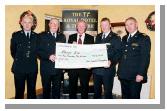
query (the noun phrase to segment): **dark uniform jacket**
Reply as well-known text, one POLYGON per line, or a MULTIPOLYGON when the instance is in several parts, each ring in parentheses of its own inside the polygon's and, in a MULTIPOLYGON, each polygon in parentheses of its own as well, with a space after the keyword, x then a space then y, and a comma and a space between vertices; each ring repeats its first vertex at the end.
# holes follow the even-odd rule
POLYGON ((55 63, 49 60, 49 56, 53 54, 55 54, 56 44, 56 42, 63 43, 67 42, 66 41, 65 35, 61 33, 58 32, 56 38, 53 36, 52 36, 51 32, 43 32, 40 34, 39 43, 38 49, 38 53, 40 60, 40 68, 41 74, 49 74, 54 75, 59 73, 63 70, 57 69, 55 67, 55 63))
POLYGON ((102 37, 103 33, 98 34, 95 41, 96 44, 106 44, 107 46, 108 61, 109 59, 111 62, 111 66, 108 68, 97 68, 93 69, 93 73, 100 75, 110 74, 114 74, 112 75, 114 76, 116 72, 116 68, 115 67, 121 55, 121 38, 115 33, 114 33, 111 31, 105 39, 102 39, 102 37))
POLYGON ((14 32, 12 35, 11 44, 10 46, 11 54, 14 60, 12 67, 12 72, 17 73, 37 73, 38 69, 36 68, 38 68, 37 63, 37 42, 38 34, 35 34, 37 33, 31 31, 30 38, 26 37, 26 36, 23 30, 17 32, 14 32))
POLYGON ((124 36, 122 39, 122 57, 119 63, 118 72, 118 74, 119 78, 127 80, 135 80, 137 75, 140 75, 144 77, 144 81, 142 82, 146 82, 147 80, 147 71, 150 61, 150 54, 151 44, 149 36, 148 36, 145 34, 141 33, 138 31, 132 38, 131 40, 127 42, 128 35, 124 36))

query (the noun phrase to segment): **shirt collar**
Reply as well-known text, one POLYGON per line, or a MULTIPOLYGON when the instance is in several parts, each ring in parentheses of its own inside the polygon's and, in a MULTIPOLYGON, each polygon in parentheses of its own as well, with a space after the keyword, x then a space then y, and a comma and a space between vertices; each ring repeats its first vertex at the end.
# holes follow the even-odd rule
POLYGON ((52 36, 54 34, 55 37, 57 37, 57 33, 55 32, 50 32, 52 36))
POLYGON ((129 37, 131 35, 132 38, 137 32, 137 30, 133 32, 134 33, 129 34, 129 37))
POLYGON ((79 37, 79 35, 82 35, 81 38, 85 37, 85 33, 81 34, 77 33, 77 37, 79 37))
POLYGON ((105 38, 109 35, 110 31, 108 32, 103 33, 103 36, 105 33, 105 38))
POLYGON ((25 35, 27 35, 27 33, 31 34, 31 31, 26 31, 24 30, 25 35))
POLYGON ((52 33, 56 34, 56 32, 51 32, 52 36, 54 34, 52 33))

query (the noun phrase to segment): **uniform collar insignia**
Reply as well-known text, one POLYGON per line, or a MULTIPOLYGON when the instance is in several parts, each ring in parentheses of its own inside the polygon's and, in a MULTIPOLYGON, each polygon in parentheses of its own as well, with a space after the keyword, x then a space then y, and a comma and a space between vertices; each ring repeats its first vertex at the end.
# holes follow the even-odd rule
POLYGON ((148 36, 144 33, 142 35, 144 36, 148 36))

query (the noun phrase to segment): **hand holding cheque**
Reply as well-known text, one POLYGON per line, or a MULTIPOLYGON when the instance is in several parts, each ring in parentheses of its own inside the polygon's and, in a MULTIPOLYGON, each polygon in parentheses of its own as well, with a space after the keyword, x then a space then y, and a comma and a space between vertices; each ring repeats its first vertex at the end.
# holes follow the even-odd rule
POLYGON ((52 60, 50 61, 55 62, 56 58, 57 57, 53 54, 49 56, 49 60, 52 60))

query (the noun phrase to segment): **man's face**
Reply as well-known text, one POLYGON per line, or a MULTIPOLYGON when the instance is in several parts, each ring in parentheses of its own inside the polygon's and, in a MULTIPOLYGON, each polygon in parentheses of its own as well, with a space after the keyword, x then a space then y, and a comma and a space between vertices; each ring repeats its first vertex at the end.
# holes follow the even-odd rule
POLYGON ((77 25, 77 30, 79 34, 83 34, 85 32, 86 28, 86 24, 83 22, 79 22, 77 25))
POLYGON ((26 16, 22 18, 21 24, 23 28, 23 30, 27 31, 31 31, 31 29, 33 25, 33 18, 30 16, 26 16))
POLYGON ((110 26, 110 23, 107 21, 102 21, 101 24, 101 28, 102 32, 105 32, 103 33, 108 32, 110 31, 111 24, 110 26))
POLYGON ((125 22, 125 26, 126 30, 130 33, 132 33, 136 31, 138 27, 137 22, 131 19, 130 19, 125 22))
POLYGON ((49 23, 49 27, 51 32, 55 32, 56 33, 57 32, 59 27, 59 23, 58 20, 54 19, 52 19, 49 23))

